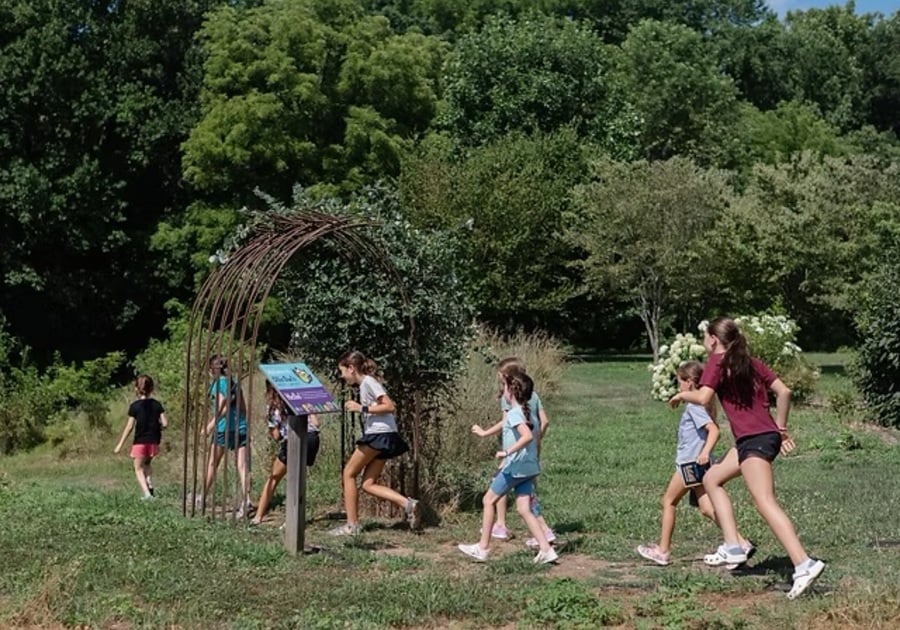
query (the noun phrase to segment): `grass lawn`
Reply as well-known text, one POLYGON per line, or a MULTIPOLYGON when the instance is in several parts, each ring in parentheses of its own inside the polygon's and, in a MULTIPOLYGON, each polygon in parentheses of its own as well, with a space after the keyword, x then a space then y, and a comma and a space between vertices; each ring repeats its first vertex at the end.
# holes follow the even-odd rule
MULTIPOLYGON (((476 540, 480 513, 456 512, 417 536, 387 522, 368 521, 365 533, 356 540, 330 539, 325 533, 339 498, 336 431, 326 426, 320 460, 311 473, 309 542, 323 547, 321 552, 296 558, 285 555, 279 538, 280 506, 265 526, 255 529, 180 516, 180 457, 173 451, 159 460, 155 480, 160 500, 148 505, 139 500, 129 459, 111 455, 117 435, 86 435, 67 447, 65 457, 49 446, 0 461, 0 627, 368 628, 407 627, 698 628, 900 628, 900 453, 895 432, 865 427, 828 411, 827 399, 849 391, 840 360, 822 355, 822 403, 793 411, 790 422, 798 451, 776 463, 777 493, 809 552, 829 562, 826 572, 812 591, 794 603, 785 598, 792 568, 781 548, 751 506, 740 479, 729 486, 740 527, 760 548, 748 569, 732 573, 705 567, 700 558, 718 544, 718 531, 685 503, 679 507, 671 567, 650 566, 633 552, 635 546, 658 537, 659 499, 672 470, 677 413, 647 398, 649 376, 644 361, 584 362, 568 366, 562 395, 546 402, 552 425, 545 446, 541 493, 547 519, 559 532, 560 564, 536 568, 520 541, 527 535, 517 516, 509 517, 518 538, 495 545, 488 564, 474 564, 455 550, 456 543, 476 540)), ((254 496, 269 463, 255 461, 254 496)), ((484 462, 485 484, 493 464, 484 462)), ((731 441, 724 437, 717 453, 731 441)))

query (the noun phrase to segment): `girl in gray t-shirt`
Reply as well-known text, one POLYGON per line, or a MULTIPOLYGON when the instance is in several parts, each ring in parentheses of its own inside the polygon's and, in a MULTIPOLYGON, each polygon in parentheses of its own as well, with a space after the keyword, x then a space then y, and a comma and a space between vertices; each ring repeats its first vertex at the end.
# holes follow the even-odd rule
POLYGON ((362 473, 362 490, 368 494, 391 502, 404 509, 410 529, 420 528, 419 502, 411 497, 405 497, 388 486, 377 484, 387 459, 401 455, 410 449, 398 432, 395 417, 395 406, 380 381, 375 378, 377 367, 374 361, 356 350, 344 354, 338 361, 339 376, 349 385, 359 388, 359 401, 349 400, 344 403, 344 408, 349 412, 362 414, 364 425, 363 435, 356 443, 356 448, 342 470, 342 481, 347 523, 329 530, 329 534, 336 536, 360 534, 361 530, 358 515, 358 501, 357 478, 362 473))
MULTIPOLYGON (((660 540, 658 544, 639 545, 636 550, 641 556, 663 566, 671 563, 670 554, 671 542, 675 524, 676 508, 684 496, 691 492, 691 505, 696 505, 704 516, 717 523, 714 508, 702 485, 693 485, 689 487, 682 473, 682 464, 697 464, 696 471, 703 471, 713 462, 712 451, 718 439, 720 431, 710 411, 700 405, 690 404, 684 408, 678 424, 675 469, 663 496, 660 540)), ((681 364, 676 371, 679 391, 698 389, 703 367, 699 362, 689 361, 681 364)), ((741 543, 749 556, 755 550, 750 542, 741 537, 741 543)))

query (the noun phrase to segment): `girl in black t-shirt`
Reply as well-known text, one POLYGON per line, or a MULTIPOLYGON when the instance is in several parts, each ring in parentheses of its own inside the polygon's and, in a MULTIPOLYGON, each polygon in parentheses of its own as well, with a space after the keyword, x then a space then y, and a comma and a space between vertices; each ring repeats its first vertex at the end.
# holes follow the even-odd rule
POLYGON ((134 429, 134 440, 130 455, 133 459, 135 476, 142 491, 144 500, 152 499, 154 494, 151 478, 151 462, 158 453, 162 430, 167 427, 168 423, 163 407, 158 401, 150 397, 154 388, 152 377, 145 375, 138 375, 135 387, 138 399, 129 406, 127 421, 120 440, 113 453, 119 453, 129 433, 134 429))

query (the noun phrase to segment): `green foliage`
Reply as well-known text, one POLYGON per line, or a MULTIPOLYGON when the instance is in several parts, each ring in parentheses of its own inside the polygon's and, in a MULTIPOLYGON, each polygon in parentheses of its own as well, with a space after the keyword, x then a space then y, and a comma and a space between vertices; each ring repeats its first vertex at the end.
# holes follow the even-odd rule
POLYGON ((638 155, 649 160, 662 160, 677 156, 690 157, 703 164, 727 165, 733 150, 733 126, 739 115, 735 86, 729 77, 723 76, 710 53, 710 47, 700 34, 686 27, 664 22, 645 20, 632 29, 622 44, 616 81, 621 84, 625 101, 629 104, 638 122, 638 155))
POLYGON ((46 365, 57 350, 67 357, 92 357, 107 349, 133 344, 159 321, 157 285, 153 282, 155 258, 147 254, 147 242, 157 220, 183 200, 177 152, 195 108, 196 84, 190 72, 196 49, 192 34, 211 2, 200 0, 142 0, 113 3, 86 3, 75 0, 8 1, 0 6, 0 172, 0 205, 5 209, 0 218, 0 306, 16 332, 34 351, 36 360, 46 365))
POLYGON ((446 47, 440 40, 416 33, 396 34, 383 16, 365 16, 361 3, 353 0, 269 2, 246 9, 225 4, 209 16, 199 34, 207 55, 201 97, 202 117, 184 144, 184 179, 212 199, 249 201, 254 186, 286 198, 295 182, 307 187, 319 184, 327 192, 347 192, 396 172, 406 143, 429 125, 437 104, 437 77, 446 47))
POLYGON ((276 292, 292 328, 291 343, 309 363, 328 374, 334 369, 338 357, 347 350, 358 349, 377 361, 391 385, 424 391, 444 386, 461 365, 464 345, 471 334, 472 313, 459 278, 457 236, 449 231, 416 229, 400 214, 395 193, 376 187, 346 205, 333 199, 315 201, 298 189, 290 209, 270 201, 270 211, 312 210, 359 217, 374 222, 366 234, 381 247, 397 275, 376 261, 362 259, 353 252, 339 252, 327 244, 315 248, 282 274, 276 292), (415 321, 416 354, 410 344, 410 317, 415 321))
POLYGON ((874 269, 881 254, 900 234, 900 169, 897 165, 885 166, 880 160, 865 156, 842 158, 823 158, 807 153, 790 162, 776 166, 757 166, 747 190, 724 217, 720 227, 722 251, 717 265, 732 293, 731 311, 765 309, 777 303, 799 323, 806 336, 799 339, 808 348, 815 344, 835 346, 852 342, 851 321, 858 308, 861 282, 874 269), (758 298, 770 295, 768 303, 753 303, 753 297, 758 298))
POLYGON ((579 137, 589 138, 618 155, 630 155, 634 144, 633 121, 629 120, 610 78, 613 62, 612 51, 583 23, 536 15, 516 21, 502 17, 488 19, 483 29, 461 38, 447 59, 443 78, 445 106, 437 122, 439 128, 446 130, 455 141, 464 146, 483 145, 514 131, 527 133, 551 132, 567 126, 575 129, 579 137))
POLYGON ((864 399, 869 417, 873 421, 885 426, 900 427, 900 294, 897 289, 900 284, 900 274, 895 256, 875 273, 866 285, 868 289, 858 323, 861 341, 856 362, 855 378, 856 384, 864 399))
POLYGON ((618 625, 623 622, 624 616, 618 604, 604 602, 585 585, 569 578, 551 580, 536 593, 532 593, 524 612, 523 620, 531 626, 538 627, 550 627, 562 629, 593 628, 618 625))
POLYGON ((594 167, 594 182, 576 188, 575 196, 579 214, 567 232, 570 240, 585 253, 577 263, 584 273, 586 289, 596 295, 611 294, 632 301, 646 329, 654 360, 658 359, 662 320, 677 309, 687 312, 704 312, 714 281, 717 255, 707 234, 718 222, 729 205, 732 195, 724 173, 699 167, 688 159, 674 158, 667 161, 624 163, 599 160, 594 167))
POLYGON ((448 157, 446 148, 435 142, 410 159, 404 166, 399 185, 403 211, 414 225, 427 229, 456 230, 462 254, 460 276, 483 321, 510 331, 522 324, 557 331, 577 316, 564 308, 577 278, 565 262, 573 256, 572 248, 563 237, 565 222, 572 209, 569 194, 571 187, 586 180, 587 168, 582 147, 574 131, 565 130, 552 134, 537 134, 531 137, 512 134, 486 146, 471 149, 459 160, 448 157))
POLYGON ((777 164, 807 151, 817 155, 841 155, 847 151, 847 145, 839 138, 839 132, 835 127, 823 120, 811 106, 795 101, 779 102, 775 109, 762 112, 752 107, 744 107, 742 111, 742 135, 741 148, 747 156, 740 160, 750 166, 757 163, 777 164))
POLYGON ((30 359, 28 349, 6 331, 5 321, 0 315, 0 453, 8 454, 35 446, 45 440, 45 430, 49 425, 70 423, 72 414, 85 413, 89 427, 108 429, 107 416, 108 402, 112 389, 112 376, 125 359, 122 353, 111 353, 78 366, 63 363, 59 357, 44 371, 39 370, 30 359))
POLYGON ((189 312, 185 306, 175 301, 171 301, 166 305, 169 312, 169 319, 166 325, 166 336, 161 339, 152 339, 144 350, 135 357, 132 363, 134 374, 148 374, 154 379, 155 389, 155 396, 170 402, 166 409, 170 422, 178 422, 182 411, 172 403, 182 398, 185 386, 186 346, 189 312))

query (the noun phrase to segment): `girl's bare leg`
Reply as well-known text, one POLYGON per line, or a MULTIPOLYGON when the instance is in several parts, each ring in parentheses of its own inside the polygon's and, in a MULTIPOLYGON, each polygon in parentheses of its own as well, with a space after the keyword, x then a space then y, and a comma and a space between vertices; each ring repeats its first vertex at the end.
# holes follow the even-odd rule
POLYGON ((733 512, 732 505, 723 485, 741 474, 741 468, 738 463, 737 449, 731 448, 720 462, 711 467, 703 477, 703 487, 712 504, 726 544, 730 546, 740 546, 741 542, 733 512))
POLYGON ((287 472, 287 468, 280 460, 276 458, 273 463, 271 471, 265 483, 258 502, 256 514, 252 522, 256 524, 261 523, 262 519, 266 512, 277 485, 287 472))
POLYGON ((500 496, 490 489, 488 489, 483 498, 483 512, 481 533, 481 537, 478 544, 483 549, 488 549, 490 544, 491 532, 495 517, 495 510, 497 503, 506 501, 506 495, 500 496))
POLYGON ((377 484, 377 481, 384 469, 386 460, 376 458, 369 462, 366 466, 363 472, 362 488, 364 492, 373 496, 389 501, 402 508, 406 509, 408 498, 387 486, 377 484))
POLYGON ((366 446, 357 446, 346 464, 342 473, 342 483, 344 495, 344 503, 347 516, 347 523, 351 525, 358 525, 358 492, 356 484, 356 478, 377 455, 378 451, 366 446))
POLYGON ((774 492, 774 482, 771 463, 759 457, 749 457, 740 465, 746 485, 754 501, 757 510, 767 523, 786 551, 795 566, 799 565, 807 560, 808 556, 795 531, 793 524, 777 502, 774 492))
POLYGON ((684 496, 689 491, 685 486, 680 474, 675 472, 669 482, 661 500, 662 513, 660 541, 658 547, 664 553, 669 553, 676 519, 676 507, 684 496))
POLYGON ((135 457, 133 460, 133 465, 136 478, 142 492, 142 496, 147 496, 150 494, 146 479, 146 476, 144 470, 144 465, 145 457, 135 457))
POLYGON ((250 482, 248 464, 248 456, 249 450, 246 445, 238 448, 236 454, 237 460, 236 464, 242 495, 240 504, 242 509, 249 505, 250 486, 250 482))
POLYGON ((530 498, 530 494, 522 494, 516 496, 516 504, 517 510, 527 526, 529 531, 538 543, 541 552, 546 553, 551 550, 550 544, 547 542, 544 531, 537 519, 531 511, 530 498))

